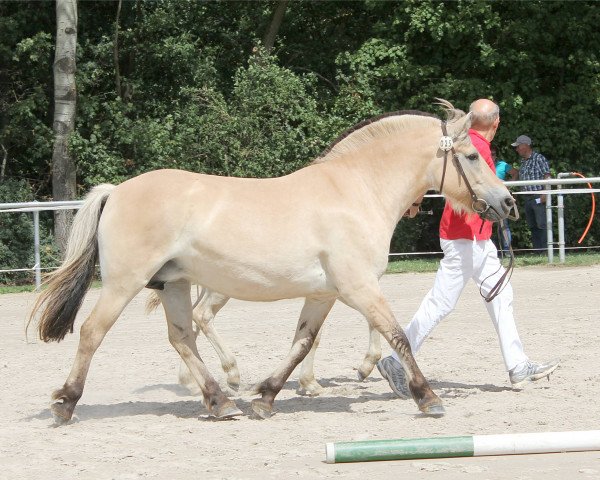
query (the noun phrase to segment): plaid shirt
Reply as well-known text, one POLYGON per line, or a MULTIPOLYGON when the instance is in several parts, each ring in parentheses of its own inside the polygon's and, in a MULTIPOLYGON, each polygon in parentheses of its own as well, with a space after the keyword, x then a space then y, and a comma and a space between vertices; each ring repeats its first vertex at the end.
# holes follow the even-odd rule
MULTIPOLYGON (((534 151, 530 157, 522 162, 519 172, 519 180, 539 180, 543 179, 545 175, 549 175, 550 173, 548 162, 546 158, 540 153, 534 151)), ((543 190, 543 185, 527 185, 522 187, 524 191, 536 191, 543 190)))

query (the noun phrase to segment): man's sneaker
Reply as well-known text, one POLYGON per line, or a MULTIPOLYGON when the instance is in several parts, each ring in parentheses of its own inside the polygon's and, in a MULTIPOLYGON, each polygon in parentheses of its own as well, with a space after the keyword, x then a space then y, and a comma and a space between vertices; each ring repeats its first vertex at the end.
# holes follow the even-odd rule
POLYGON ((554 360, 544 363, 535 363, 528 360, 524 365, 517 370, 516 368, 509 372, 509 377, 511 382, 514 387, 519 387, 526 383, 538 380, 551 374, 558 366, 560 362, 559 360, 554 360))
POLYGON ((387 380, 392 391, 399 397, 403 399, 412 398, 408 384, 408 379, 403 367, 396 359, 391 356, 389 356, 382 359, 376 364, 379 371, 383 378, 387 380))

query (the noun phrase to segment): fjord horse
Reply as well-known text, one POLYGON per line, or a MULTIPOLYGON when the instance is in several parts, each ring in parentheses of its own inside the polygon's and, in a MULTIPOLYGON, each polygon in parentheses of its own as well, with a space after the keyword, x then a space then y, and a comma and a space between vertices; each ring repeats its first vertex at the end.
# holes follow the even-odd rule
POLYGON ((396 224, 414 199, 443 183, 443 192, 455 207, 494 221, 506 218, 514 204, 513 198, 480 156, 469 139, 470 116, 445 103, 451 118, 447 125, 435 117, 412 112, 390 114, 362 123, 335 142, 326 154, 308 166, 283 177, 264 179, 219 177, 174 170, 160 170, 143 174, 117 185, 101 185, 92 189, 75 217, 64 262, 50 277, 33 310, 31 319, 39 313, 39 335, 43 341, 61 340, 73 327, 77 311, 92 280, 96 261, 100 264, 102 284, 99 300, 81 327, 79 345, 72 369, 63 387, 53 393, 52 413, 59 424, 69 421, 80 398, 93 355, 127 304, 145 287, 156 288, 167 317, 169 341, 178 352, 201 389, 206 409, 217 418, 228 418, 242 413, 220 388, 200 358, 192 331, 191 284, 198 284, 229 297, 253 301, 271 301, 287 298, 305 297, 290 352, 270 376, 255 387, 260 397, 251 401, 252 410, 263 419, 271 415, 274 399, 295 367, 304 359, 336 298, 360 312, 399 355, 408 375, 410 391, 421 412, 438 417, 444 413, 443 405, 418 368, 405 335, 380 290, 378 279, 386 270, 390 240, 396 224), (453 165, 445 167, 450 148, 453 165))

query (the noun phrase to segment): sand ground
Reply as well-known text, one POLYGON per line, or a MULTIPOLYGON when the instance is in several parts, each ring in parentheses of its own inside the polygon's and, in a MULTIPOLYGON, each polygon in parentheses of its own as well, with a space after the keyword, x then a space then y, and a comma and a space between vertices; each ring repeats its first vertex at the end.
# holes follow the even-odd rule
MULTIPOLYGON (((246 416, 227 422, 210 422, 200 401, 177 384, 178 356, 168 342, 162 312, 144 315, 145 292, 132 302, 107 337, 94 358, 86 386, 71 423, 55 429, 48 407, 50 393, 63 384, 71 367, 78 340, 77 332, 58 344, 43 344, 32 331, 27 342, 24 333, 25 319, 34 299, 34 294, 0 295, 0 310, 5 331, 0 342, 0 375, 3 405, 0 414, 0 477, 13 480, 48 478, 73 479, 193 479, 386 478, 467 479, 600 479, 600 451, 592 452, 338 464, 325 464, 325 442, 443 436, 600 429, 600 266, 580 268, 533 267, 517 269, 512 277, 517 321, 527 354, 536 361, 560 356, 562 364, 549 381, 544 379, 521 390, 511 389, 502 361, 495 333, 475 286, 466 289, 454 313, 435 330, 416 357, 423 372, 445 403, 447 415, 439 419, 422 417, 412 401, 396 399, 376 370, 365 382, 357 382, 355 369, 367 349, 366 321, 347 306, 338 303, 327 320, 316 360, 316 375, 326 389, 322 396, 313 398, 296 395, 298 368, 276 400, 277 415, 265 421, 246 416)), ((238 357, 244 388, 266 378, 289 348, 302 300, 267 303, 230 302, 218 316, 215 325, 238 357)), ((402 326, 408 321, 433 281, 433 274, 384 275, 380 284, 402 326)), ((211 346, 203 339, 198 342, 202 356, 220 383, 226 384, 211 346)), ((243 392, 229 392, 243 411, 249 413, 251 396, 243 392)), ((90 290, 76 325, 76 331, 99 294, 90 290)))

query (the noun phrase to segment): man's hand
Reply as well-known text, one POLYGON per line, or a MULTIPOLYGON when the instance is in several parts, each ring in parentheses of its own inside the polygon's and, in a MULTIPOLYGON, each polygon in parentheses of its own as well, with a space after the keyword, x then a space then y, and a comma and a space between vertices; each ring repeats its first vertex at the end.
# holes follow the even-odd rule
POLYGON ((421 196, 415 200, 412 204, 410 208, 403 214, 403 217, 408 218, 413 218, 417 215, 420 210, 420 208, 423 198, 423 196, 421 196))

